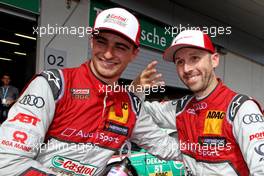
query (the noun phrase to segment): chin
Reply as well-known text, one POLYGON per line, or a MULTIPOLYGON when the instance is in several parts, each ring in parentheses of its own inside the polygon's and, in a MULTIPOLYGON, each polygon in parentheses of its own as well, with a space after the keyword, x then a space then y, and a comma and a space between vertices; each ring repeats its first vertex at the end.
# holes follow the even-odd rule
POLYGON ((197 86, 193 85, 192 86, 188 86, 188 87, 192 92, 197 93, 195 92, 200 92, 201 90, 201 88, 197 86))
POLYGON ((110 78, 114 77, 114 74, 109 74, 109 72, 104 72, 102 73, 101 71, 100 75, 105 78, 110 78))

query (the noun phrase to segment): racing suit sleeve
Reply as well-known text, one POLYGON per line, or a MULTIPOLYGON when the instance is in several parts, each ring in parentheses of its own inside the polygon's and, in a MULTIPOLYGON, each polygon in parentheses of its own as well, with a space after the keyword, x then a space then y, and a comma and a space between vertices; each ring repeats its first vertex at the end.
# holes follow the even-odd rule
POLYGON ((239 145, 241 151, 250 171, 250 175, 257 176, 264 175, 264 118, 259 106, 252 100, 247 100, 242 104, 237 112, 233 122, 233 134, 239 145))
POLYGON ((176 106, 175 101, 169 101, 162 103, 156 101, 152 102, 145 101, 142 105, 144 108, 146 113, 150 115, 153 120, 158 126, 162 128, 166 128, 176 130, 176 106))
POLYGON ((186 105, 193 96, 189 95, 187 95, 179 99, 163 102, 159 102, 155 101, 151 102, 145 101, 145 94, 141 92, 134 92, 135 95, 142 101, 142 105, 144 108, 146 113, 150 115, 153 120, 159 127, 164 128, 176 130, 177 129, 176 124, 176 119, 177 115, 181 113, 184 109, 186 105))
POLYGON ((44 77, 38 76, 30 83, 18 100, 9 111, 7 120, 2 125, 0 128, 0 175, 16 176, 21 175, 28 175, 41 176, 52 175, 53 172, 46 168, 34 159, 38 155, 40 147, 44 140, 45 135, 52 121, 55 109, 55 101, 50 87, 47 81, 44 77))
POLYGON ((155 124, 149 114, 146 113, 145 108, 146 107, 142 106, 139 117, 138 117, 131 139, 132 142, 134 142, 141 147, 145 149, 150 153, 162 159, 169 160, 173 160, 180 159, 180 151, 179 144, 177 139, 169 136, 168 134, 155 124))

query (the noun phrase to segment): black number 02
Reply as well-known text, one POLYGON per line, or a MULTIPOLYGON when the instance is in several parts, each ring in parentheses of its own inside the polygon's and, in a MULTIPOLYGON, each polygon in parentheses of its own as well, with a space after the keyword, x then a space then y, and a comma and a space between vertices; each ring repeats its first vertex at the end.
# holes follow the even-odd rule
POLYGON ((56 57, 53 55, 49 55, 47 59, 47 62, 51 65, 55 65, 56 64, 58 66, 63 67, 64 65, 63 64, 64 58, 62 56, 58 56, 56 60, 56 57))

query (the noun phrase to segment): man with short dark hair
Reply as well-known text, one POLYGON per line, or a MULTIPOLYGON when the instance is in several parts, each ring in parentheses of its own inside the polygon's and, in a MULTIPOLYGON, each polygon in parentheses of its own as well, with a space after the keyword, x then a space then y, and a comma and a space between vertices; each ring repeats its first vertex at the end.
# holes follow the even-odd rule
POLYGON ((137 18, 126 10, 121 8, 113 8, 100 12, 95 21, 93 38, 91 39, 92 55, 91 59, 79 67, 59 70, 48 70, 35 77, 12 108, 6 121, 0 128, 0 175, 25 175, 29 176, 64 175, 100 175, 111 157, 126 141, 131 138, 154 154, 164 158, 171 158, 177 155, 175 148, 177 142, 159 129, 148 116, 144 115, 144 109, 141 109, 141 101, 131 93, 126 91, 117 92, 114 90, 110 91, 130 62, 134 60, 139 50, 140 27, 137 18))

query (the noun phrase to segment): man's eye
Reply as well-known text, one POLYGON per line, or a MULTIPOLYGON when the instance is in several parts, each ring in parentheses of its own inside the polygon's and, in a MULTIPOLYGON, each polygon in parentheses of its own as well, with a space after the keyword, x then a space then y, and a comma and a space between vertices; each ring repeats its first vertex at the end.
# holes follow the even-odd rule
POLYGON ((183 60, 179 59, 178 58, 175 62, 176 65, 181 65, 185 62, 183 60))
POLYGON ((192 61, 199 61, 200 59, 200 57, 198 56, 193 56, 191 57, 192 61))
POLYGON ((126 48, 121 46, 116 46, 117 49, 124 51, 126 51, 126 48))

